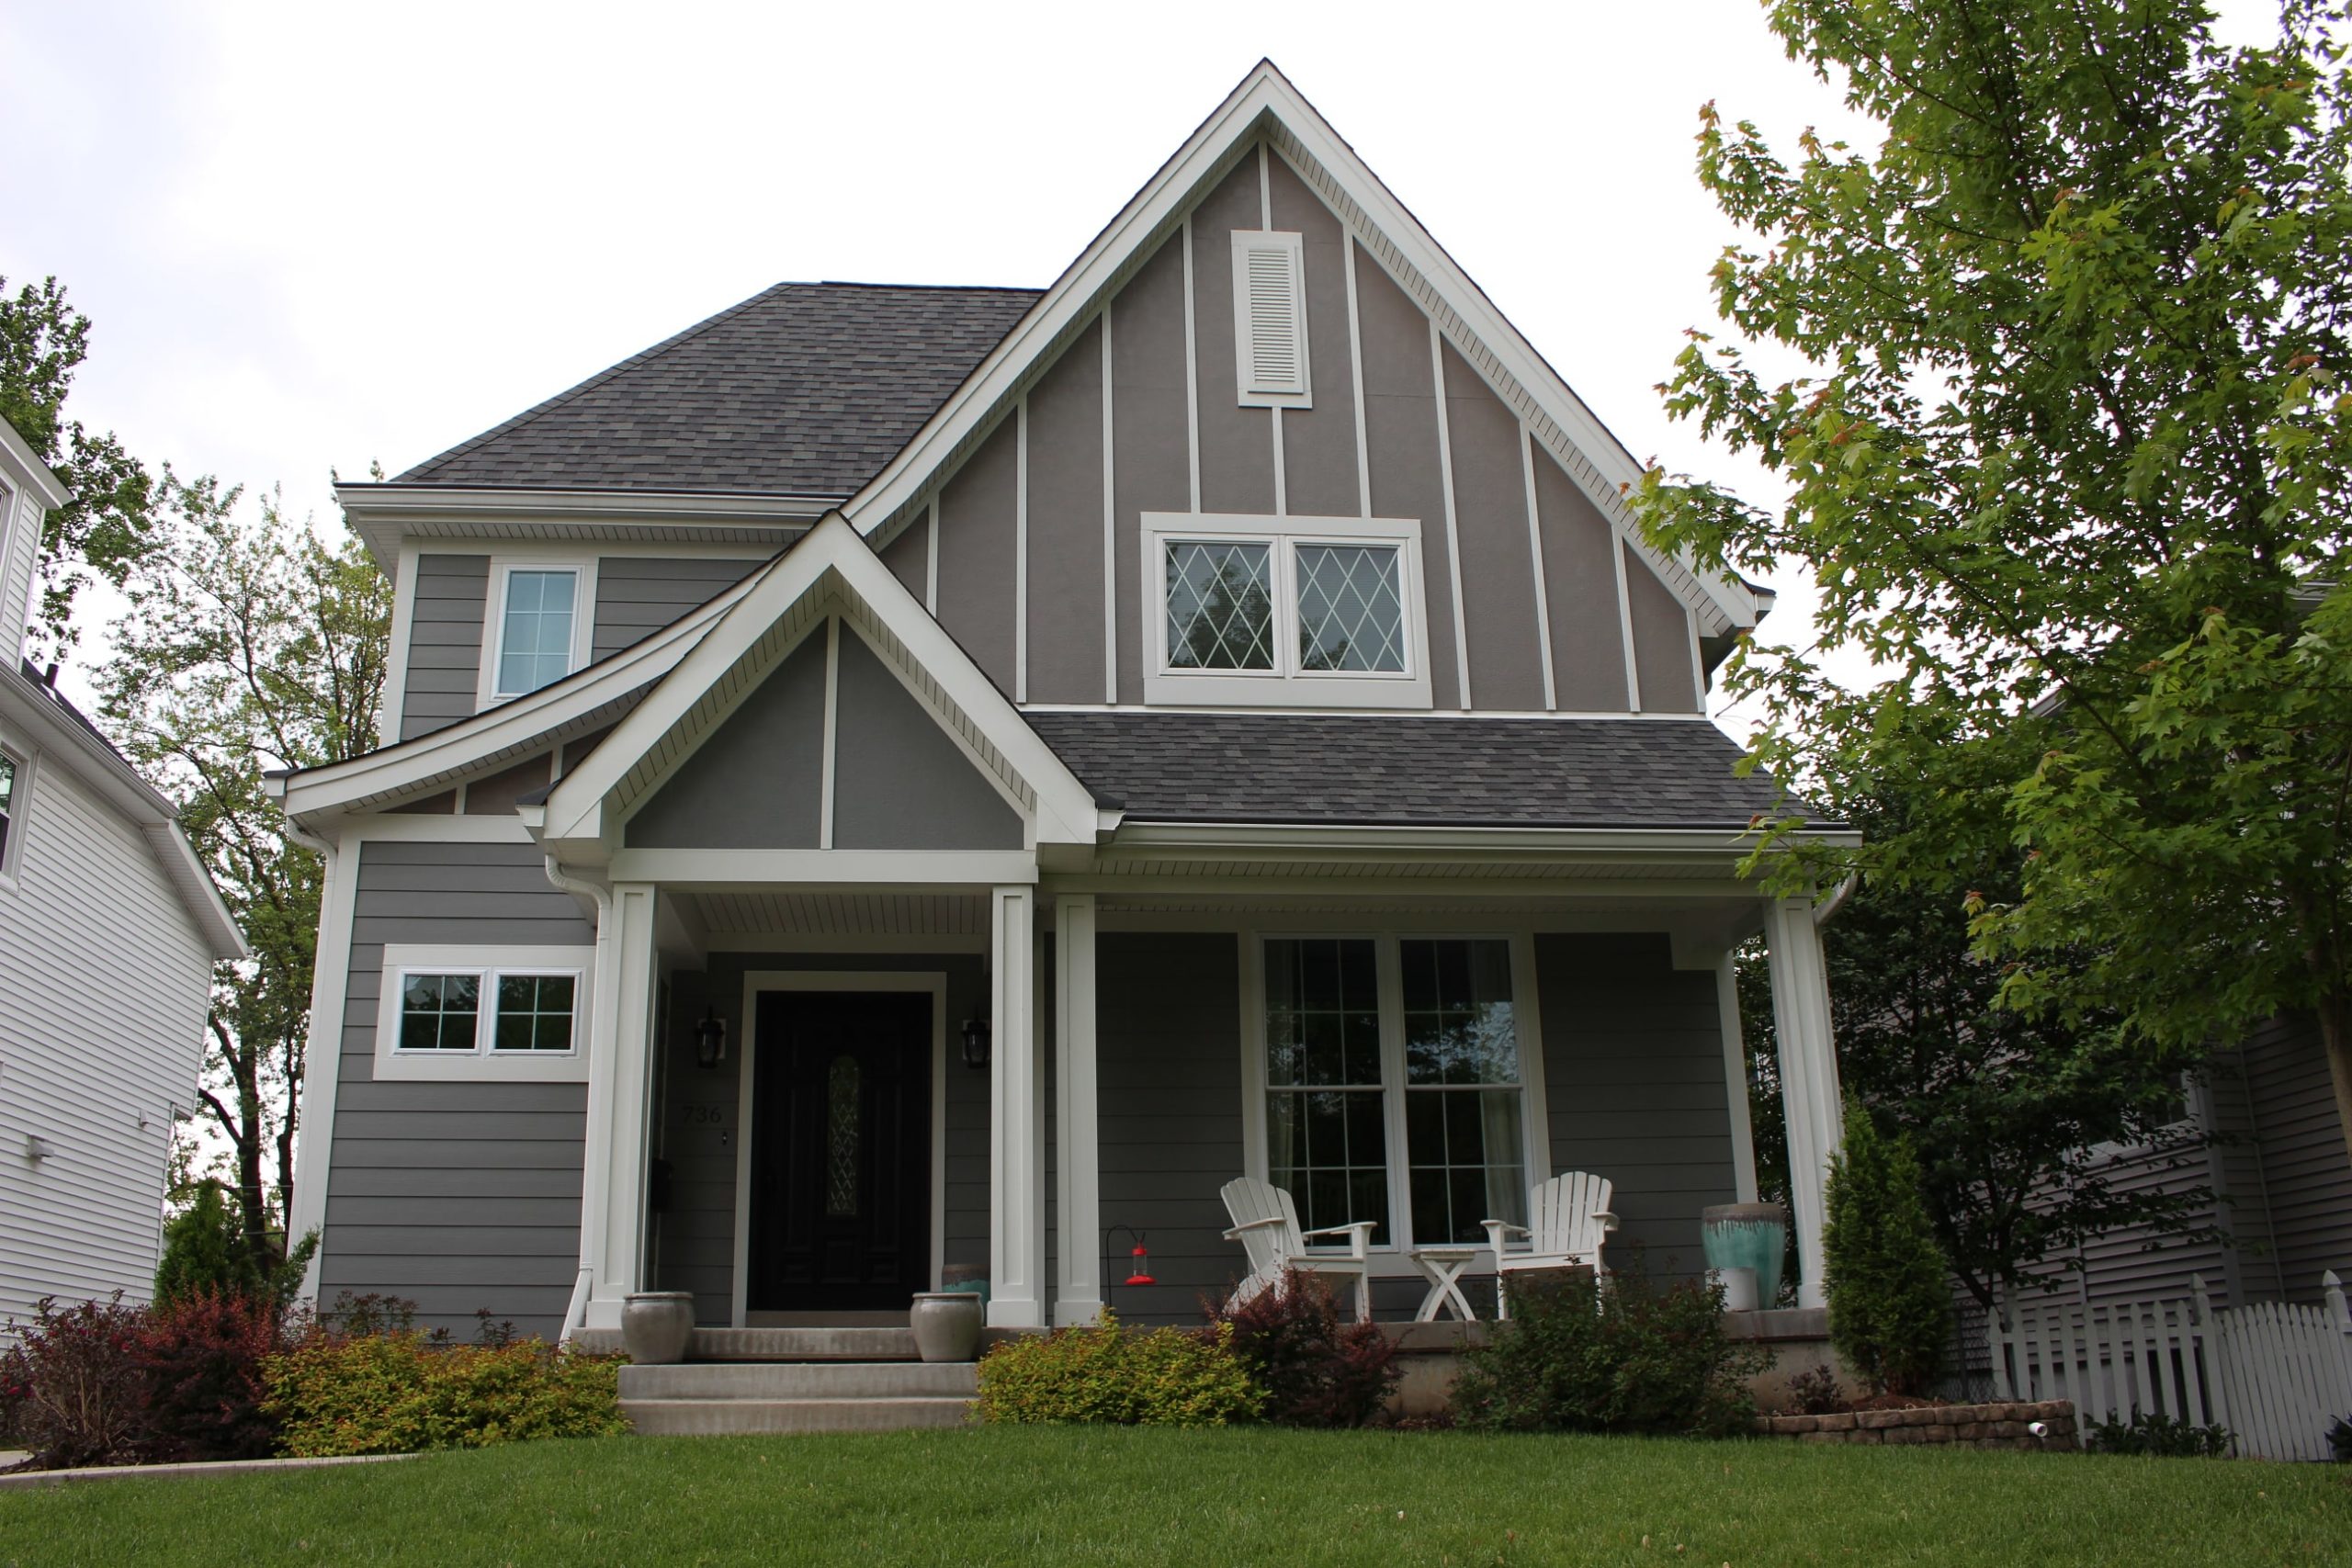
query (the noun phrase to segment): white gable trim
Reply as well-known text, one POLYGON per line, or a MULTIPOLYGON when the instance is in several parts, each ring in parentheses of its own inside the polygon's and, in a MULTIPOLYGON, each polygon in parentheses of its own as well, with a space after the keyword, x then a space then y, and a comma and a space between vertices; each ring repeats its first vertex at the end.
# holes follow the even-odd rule
POLYGON ((1193 197, 1263 135, 1522 420, 1627 542, 1714 635, 1755 624, 1764 605, 1747 586, 1657 551, 1641 537, 1626 498, 1644 469, 1271 62, 1261 62, 1099 235, 883 471, 842 508, 851 520, 878 545, 963 454, 1162 238, 1178 231, 1193 197))
POLYGON ((936 716, 944 707, 956 716, 944 724, 989 772, 1010 771, 1034 805, 1034 843, 1093 844, 1097 839, 1093 796, 839 513, 830 513, 789 552, 749 581, 749 586, 614 733, 549 794, 543 817, 542 840, 571 860, 607 860, 617 847, 619 823, 628 807, 725 716, 750 683, 734 681, 746 658, 781 627, 795 644, 831 595, 905 681, 909 666, 922 673, 913 684, 936 716))

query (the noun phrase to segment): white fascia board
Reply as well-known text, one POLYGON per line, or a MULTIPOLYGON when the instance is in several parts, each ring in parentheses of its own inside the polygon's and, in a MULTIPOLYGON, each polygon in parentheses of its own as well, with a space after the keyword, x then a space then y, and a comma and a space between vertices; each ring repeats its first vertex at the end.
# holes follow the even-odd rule
POLYGON ((417 788, 463 772, 502 750, 517 747, 581 720, 673 668, 695 642, 761 581, 764 573, 755 573, 661 632, 545 688, 409 741, 397 743, 352 760, 295 773, 271 782, 287 814, 304 822, 362 802, 417 788))
POLYGON ((1036 796, 1038 843, 1094 842, 1096 817, 1092 795, 838 513, 828 514, 789 551, 752 578, 718 620, 595 752, 559 783, 545 803, 543 836, 552 851, 597 858, 611 853, 605 804, 622 780, 772 626, 809 594, 822 591, 829 573, 897 637, 940 688, 977 725, 1036 796))
POLYGON ((246 943, 209 874, 176 821, 169 823, 142 825, 141 831, 202 934, 215 961, 235 961, 249 956, 246 943))
MULTIPOLYGON (((1033 373, 1048 349, 1087 321, 1145 244, 1175 221, 1194 189, 1233 158, 1264 118, 1275 121, 1339 181, 1384 239, 1434 286, 1468 332, 1537 402, 1612 489, 1638 484, 1645 469, 1272 62, 1262 60, 1115 217, 912 439, 843 509, 863 534, 874 536, 933 482, 938 469, 1033 373)), ((1753 626, 1760 615, 1755 596, 1741 583, 1680 562, 1706 599, 1703 617, 1732 626, 1753 626)), ((1654 560, 1662 558, 1618 513, 1623 493, 1603 498, 1600 510, 1636 548, 1654 560)))
POLYGON ((48 509, 53 510, 67 504, 74 495, 37 455, 6 419, 0 419, 0 458, 4 458, 6 471, 39 498, 48 509))
MULTIPOLYGON (((1364 825, 1202 824, 1129 822, 1116 829, 1104 852, 1159 852, 1193 859, 1210 850, 1251 854, 1293 852, 1324 857, 1335 852, 1385 856, 1423 853, 1522 858, 1530 855, 1634 857, 1670 859, 1743 857, 1754 849, 1753 834, 1742 829, 1584 829, 1468 828, 1364 825)), ((1861 835, 1846 828, 1804 830, 1807 840, 1827 844, 1859 844, 1861 835)))

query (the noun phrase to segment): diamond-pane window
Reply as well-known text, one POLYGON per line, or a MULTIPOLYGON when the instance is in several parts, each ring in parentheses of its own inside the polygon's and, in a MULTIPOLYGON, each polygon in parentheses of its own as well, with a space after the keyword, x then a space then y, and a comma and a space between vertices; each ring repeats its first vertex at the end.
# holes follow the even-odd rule
POLYGON ((1177 541, 1167 545, 1167 639, 1170 669, 1270 671, 1274 668, 1272 562, 1271 547, 1260 542, 1177 541))
POLYGON ((1296 550, 1300 669, 1312 671, 1400 672, 1405 669, 1404 616, 1399 583, 1398 552, 1396 547, 1300 544, 1296 550))

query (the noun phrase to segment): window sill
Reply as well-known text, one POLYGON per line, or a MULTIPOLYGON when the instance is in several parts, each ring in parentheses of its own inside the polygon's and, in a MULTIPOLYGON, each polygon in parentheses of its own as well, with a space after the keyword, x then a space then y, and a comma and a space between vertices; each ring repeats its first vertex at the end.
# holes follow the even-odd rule
POLYGON ((377 1054, 372 1077, 379 1082, 524 1083, 586 1082, 590 1075, 583 1053, 492 1055, 477 1053, 452 1052, 443 1056, 385 1051, 377 1054))

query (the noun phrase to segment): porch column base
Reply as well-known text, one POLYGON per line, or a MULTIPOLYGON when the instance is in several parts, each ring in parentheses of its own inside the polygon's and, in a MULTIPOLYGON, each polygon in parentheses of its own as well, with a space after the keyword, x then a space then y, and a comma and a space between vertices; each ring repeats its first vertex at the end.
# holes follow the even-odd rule
POLYGON ((1811 897, 1776 898, 1767 906, 1765 922, 1791 1176, 1791 1203, 1800 1260, 1799 1306, 1825 1306, 1823 1243, 1828 1161, 1840 1146, 1843 1110, 1833 1038, 1826 967, 1811 897))

